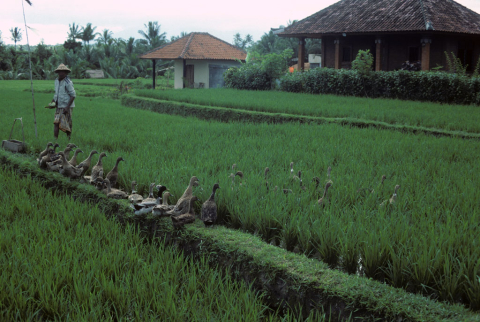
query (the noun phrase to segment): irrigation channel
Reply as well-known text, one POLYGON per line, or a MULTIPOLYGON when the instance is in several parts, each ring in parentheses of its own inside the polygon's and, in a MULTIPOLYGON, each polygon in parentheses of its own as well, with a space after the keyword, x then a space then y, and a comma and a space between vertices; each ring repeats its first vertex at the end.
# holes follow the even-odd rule
POLYGON ((450 305, 433 301, 419 295, 414 295, 378 282, 330 269, 322 262, 268 244, 256 237, 249 234, 219 226, 213 229, 205 229, 199 220, 183 229, 174 229, 170 220, 159 220, 148 216, 135 216, 125 204, 119 201, 110 199, 90 187, 68 179, 58 174, 39 169, 32 156, 14 154, 0 150, 0 162, 3 168, 13 170, 20 176, 29 176, 47 189, 63 194, 68 194, 78 201, 97 205, 108 217, 112 217, 123 225, 133 225, 149 240, 159 239, 167 245, 181 249, 186 257, 198 258, 208 253, 212 265, 228 270, 236 279, 244 281, 259 292, 268 294, 263 298, 271 309, 278 312, 293 310, 300 321, 314 311, 333 320, 348 320, 352 319, 409 321, 423 320, 480 321, 480 316, 459 305, 450 305))

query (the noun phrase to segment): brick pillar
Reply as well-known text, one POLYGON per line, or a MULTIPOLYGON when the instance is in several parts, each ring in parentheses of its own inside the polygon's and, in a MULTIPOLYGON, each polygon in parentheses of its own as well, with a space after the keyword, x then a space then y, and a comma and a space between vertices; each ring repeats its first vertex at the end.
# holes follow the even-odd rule
POLYGON ((381 39, 377 39, 375 40, 376 46, 376 56, 375 71, 380 71, 382 70, 381 66, 382 54, 381 56, 382 50, 382 45, 381 47, 382 42, 381 39))
POLYGON ((340 40, 336 39, 338 40, 334 40, 335 48, 335 69, 339 69, 341 68, 340 63, 341 62, 340 57, 340 40))
POLYGON ((298 69, 299 71, 303 71, 304 70, 305 56, 305 38, 299 38, 299 42, 298 59, 298 69))
POLYGON ((422 71, 428 71, 430 68, 430 55, 431 39, 427 38, 422 38, 424 39, 421 39, 422 46, 422 50, 421 67, 422 71))

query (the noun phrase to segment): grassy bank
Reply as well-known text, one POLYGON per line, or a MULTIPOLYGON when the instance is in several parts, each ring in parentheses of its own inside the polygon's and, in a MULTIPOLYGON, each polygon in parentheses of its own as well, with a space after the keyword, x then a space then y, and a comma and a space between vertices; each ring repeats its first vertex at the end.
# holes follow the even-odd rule
POLYGON ((332 118, 348 118, 366 121, 373 121, 384 122, 389 124, 415 126, 441 129, 451 131, 460 131, 480 133, 480 117, 478 106, 449 105, 444 104, 382 99, 375 99, 348 97, 329 95, 317 95, 290 93, 273 91, 246 91, 227 89, 215 89, 201 90, 186 89, 182 90, 151 91, 141 90, 134 92, 139 96, 204 105, 274 113, 281 113, 332 118))

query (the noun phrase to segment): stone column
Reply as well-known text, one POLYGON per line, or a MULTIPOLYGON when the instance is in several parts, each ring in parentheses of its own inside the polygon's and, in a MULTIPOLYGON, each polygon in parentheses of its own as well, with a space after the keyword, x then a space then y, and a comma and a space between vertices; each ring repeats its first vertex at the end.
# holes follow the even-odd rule
POLYGON ((427 38, 422 38, 424 39, 421 39, 422 48, 421 67, 422 71, 428 71, 430 68, 430 55, 431 39, 427 38))
POLYGON ((340 49, 340 40, 336 39, 338 40, 334 40, 335 48, 335 69, 339 69, 341 68, 340 49))
POLYGON ((298 59, 298 69, 299 71, 303 71, 304 70, 305 56, 305 38, 299 38, 299 42, 298 59))
POLYGON ((382 41, 381 39, 377 39, 375 40, 376 48, 376 56, 375 71, 380 71, 382 70, 381 66, 382 54, 381 56, 382 50, 382 41))

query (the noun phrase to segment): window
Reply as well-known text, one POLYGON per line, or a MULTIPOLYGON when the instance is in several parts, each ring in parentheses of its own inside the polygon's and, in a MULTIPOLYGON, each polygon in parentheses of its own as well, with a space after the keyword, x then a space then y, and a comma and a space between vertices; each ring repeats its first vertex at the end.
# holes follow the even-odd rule
POLYGON ((352 58, 351 60, 351 48, 349 47, 343 47, 342 63, 343 62, 351 62, 352 58))
POLYGON ((412 63, 416 62, 420 60, 419 55, 419 47, 415 46, 416 47, 409 47, 409 52, 408 59, 410 63, 412 63))
POLYGON ((459 49, 458 52, 458 57, 465 68, 466 65, 467 69, 465 70, 469 71, 473 71, 472 60, 473 62, 473 50, 471 49, 459 49))

